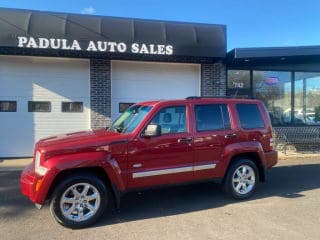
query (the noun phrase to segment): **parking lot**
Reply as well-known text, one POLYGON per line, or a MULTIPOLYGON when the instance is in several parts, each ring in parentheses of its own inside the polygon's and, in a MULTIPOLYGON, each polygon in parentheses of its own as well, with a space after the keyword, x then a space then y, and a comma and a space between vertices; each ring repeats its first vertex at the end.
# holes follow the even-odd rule
POLYGON ((320 239, 320 158, 312 158, 300 159, 293 158, 289 160, 283 160, 269 172, 267 182, 259 185, 258 189, 254 197, 248 201, 236 201, 229 198, 222 193, 218 186, 211 183, 207 183, 153 190, 137 193, 130 193, 124 197, 120 211, 107 212, 96 225, 88 229, 76 230, 69 230, 55 223, 50 214, 48 206, 39 211, 27 199, 20 195, 19 182, 20 172, 14 169, 6 170, 0 166, 0 225, 1 239, 121 239, 252 239, 320 239))

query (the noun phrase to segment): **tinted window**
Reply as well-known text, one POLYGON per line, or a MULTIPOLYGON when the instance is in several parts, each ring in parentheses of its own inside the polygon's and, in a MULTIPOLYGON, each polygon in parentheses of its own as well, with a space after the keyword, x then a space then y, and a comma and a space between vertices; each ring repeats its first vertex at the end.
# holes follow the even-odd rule
POLYGON ((186 107, 184 106, 174 106, 172 107, 167 107, 160 110, 153 119, 152 118, 151 124, 157 124, 161 126, 161 132, 162 134, 186 132, 186 107))
POLYGON ((0 101, 0 112, 16 112, 17 110, 17 102, 15 101, 0 101))
POLYGON ((81 102, 62 102, 62 112, 83 112, 83 103, 81 102))
POLYGON ((131 106, 135 104, 136 103, 119 103, 119 113, 123 113, 131 106))
POLYGON ((209 105, 199 105, 195 106, 196 122, 197 131, 206 131, 230 128, 230 120, 228 110, 226 105, 215 104, 211 104, 209 105))
POLYGON ((246 129, 263 128, 264 126, 262 118, 259 110, 257 105, 255 104, 237 104, 237 106, 236 106, 242 128, 246 129))
POLYGON ((50 102, 38 101, 29 101, 28 104, 28 112, 51 112, 51 104, 50 102))
POLYGON ((129 108, 115 120, 111 127, 111 130, 116 130, 117 132, 128 133, 129 133, 135 130, 136 128, 150 111, 152 107, 150 106, 146 106, 134 105, 129 108))

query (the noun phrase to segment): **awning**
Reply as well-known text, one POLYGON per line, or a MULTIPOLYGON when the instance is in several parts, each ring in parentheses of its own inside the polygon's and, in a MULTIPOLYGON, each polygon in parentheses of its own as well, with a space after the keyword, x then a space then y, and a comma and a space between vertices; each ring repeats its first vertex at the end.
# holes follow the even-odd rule
POLYGON ((44 53, 47 55, 63 55, 68 52, 69 55, 94 56, 118 56, 135 57, 147 56, 150 58, 157 57, 168 58, 191 57, 208 59, 222 59, 226 57, 226 27, 222 25, 187 23, 122 18, 75 14, 60 13, 0 8, 0 53, 8 53, 13 52, 18 53, 44 53))
POLYGON ((294 67, 299 66, 296 64, 303 64, 319 62, 320 60, 320 46, 294 46, 290 47, 267 47, 245 48, 236 48, 227 53, 227 57, 228 67, 248 67, 255 68, 256 66, 260 66, 272 69, 294 69, 294 67))

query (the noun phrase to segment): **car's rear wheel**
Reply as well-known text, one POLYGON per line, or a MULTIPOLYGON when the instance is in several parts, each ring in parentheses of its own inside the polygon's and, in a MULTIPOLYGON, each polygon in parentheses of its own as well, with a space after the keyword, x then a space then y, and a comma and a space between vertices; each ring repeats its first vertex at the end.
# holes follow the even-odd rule
POLYGON ((224 190, 235 199, 245 199, 251 197, 255 190, 259 180, 259 175, 257 167, 254 162, 248 159, 238 159, 232 163, 227 173, 226 177, 224 181, 224 190))
POLYGON ((69 177, 58 185, 53 195, 50 206, 50 210, 56 221, 64 226, 71 228, 81 228, 91 226, 101 216, 110 200, 111 195, 109 190, 101 180, 92 174, 78 174, 69 177))

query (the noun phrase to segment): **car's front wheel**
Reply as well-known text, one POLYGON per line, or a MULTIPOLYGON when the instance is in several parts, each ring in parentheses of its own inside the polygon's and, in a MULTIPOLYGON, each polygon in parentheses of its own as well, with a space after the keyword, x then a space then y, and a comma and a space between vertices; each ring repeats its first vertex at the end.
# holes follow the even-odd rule
POLYGON ((79 175, 73 175, 61 182, 57 187, 53 195, 50 206, 50 210, 56 221, 64 226, 71 228, 81 228, 90 226, 102 215, 111 197, 110 192, 103 182, 95 176, 90 174, 83 174, 79 175))
POLYGON ((228 171, 224 181, 224 190, 230 195, 234 198, 239 199, 245 199, 251 197, 255 190, 259 179, 259 175, 257 167, 254 162, 248 159, 239 159, 232 163, 228 171))

